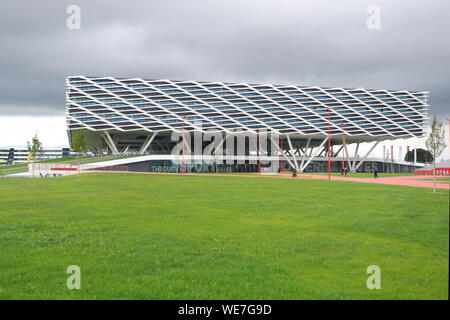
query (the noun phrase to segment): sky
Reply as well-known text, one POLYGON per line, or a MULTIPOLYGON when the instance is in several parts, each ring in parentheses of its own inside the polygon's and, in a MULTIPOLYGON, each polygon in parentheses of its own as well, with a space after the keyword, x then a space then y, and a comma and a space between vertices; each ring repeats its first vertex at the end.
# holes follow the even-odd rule
MULTIPOLYGON (((450 117, 449 97, 450 43, 447 38, 450 30, 450 2, 446 0, 416 1, 316 0, 312 1, 290 0, 180 0, 124 1, 77 1, 51 0, 29 1, 2 1, 0 13, 0 147, 24 145, 37 132, 45 146, 63 146, 68 144, 64 121, 65 78, 70 75, 133 77, 156 79, 238 82, 415 90, 430 91, 430 117, 436 115, 440 121, 450 117), (66 12, 69 5, 78 5, 81 11, 80 29, 69 29, 66 22, 70 15, 66 12), (368 29, 367 22, 371 15, 366 11, 373 4, 380 9, 380 29, 368 29)), ((424 146, 424 138, 388 142, 384 144, 424 146)), ((443 155, 448 158, 447 149, 443 155)))

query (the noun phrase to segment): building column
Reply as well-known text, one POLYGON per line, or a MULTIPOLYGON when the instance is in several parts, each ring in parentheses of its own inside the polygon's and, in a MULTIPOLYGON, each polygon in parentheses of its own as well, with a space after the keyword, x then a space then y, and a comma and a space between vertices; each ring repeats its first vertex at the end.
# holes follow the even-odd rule
POLYGON ((350 171, 352 166, 351 161, 349 156, 348 147, 347 149, 347 144, 345 144, 344 148, 347 160, 348 171, 349 169, 350 171))
MULTIPOLYGON (((311 140, 311 138, 308 138, 307 143, 304 150, 304 155, 303 153, 302 159, 300 165, 300 172, 303 172, 304 157, 307 157, 307 154, 311 140)), ((312 151, 312 147, 311 150, 310 155, 311 157, 312 151)))
POLYGON ((154 138, 156 137, 157 133, 158 132, 154 132, 153 135, 149 135, 146 141, 144 142, 142 147, 141 148, 138 153, 142 155, 145 153, 151 144, 154 138))
POLYGON ((376 141, 375 143, 369 150, 363 158, 359 163, 354 169, 355 173, 357 170, 362 164, 365 160, 371 153, 379 143, 381 141, 376 141))
POLYGON ((355 166, 357 161, 357 157, 359 148, 360 142, 357 142, 357 143, 353 159, 354 159, 351 164, 350 171, 352 172, 356 172, 355 166))
MULTIPOLYGON (((292 156, 294 161, 295 167, 296 172, 299 172, 299 169, 297 159, 295 155, 295 152, 292 152, 292 156)), ((288 142, 290 150, 293 150, 292 141, 291 143, 290 135, 285 136, 287 137, 288 142)))
MULTIPOLYGON (((314 157, 318 156, 317 154, 313 155, 313 150, 311 150, 311 153, 309 158, 306 163, 305 163, 303 167, 300 168, 300 172, 303 172, 309 164, 313 159, 314 157)), ((322 142, 318 148, 320 151, 328 140, 328 137, 326 137, 322 142)), ((320 153, 322 153, 321 151, 320 153)))
POLYGON ((111 150, 114 156, 115 155, 119 155, 119 153, 117 148, 110 135, 108 131, 105 131, 103 137, 105 140, 105 141, 111 150))
MULTIPOLYGON (((293 169, 296 169, 295 165, 292 162, 288 157, 286 157, 285 153, 280 149, 279 145, 280 144, 276 142, 270 134, 270 140, 271 140, 273 144, 281 154, 284 158, 290 165, 293 169)), ((273 149, 272 152, 273 154, 273 149)))

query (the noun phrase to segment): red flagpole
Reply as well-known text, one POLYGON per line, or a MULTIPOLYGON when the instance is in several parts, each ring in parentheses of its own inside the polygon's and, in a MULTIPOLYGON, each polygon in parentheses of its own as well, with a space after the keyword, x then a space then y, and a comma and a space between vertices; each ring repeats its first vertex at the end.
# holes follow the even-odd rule
POLYGON ((345 163, 345 154, 344 156, 345 148, 345 141, 344 134, 345 136, 344 130, 344 126, 348 124, 347 123, 343 123, 341 124, 342 134, 342 172, 344 175, 345 163))
POLYGON ((332 107, 326 107, 328 111, 328 179, 331 180, 331 111, 332 107))
POLYGON ((283 164, 283 136, 280 136, 280 147, 281 151, 280 164, 280 173, 282 172, 283 164))
POLYGON ((184 133, 184 129, 185 121, 184 123, 185 116, 182 116, 182 147, 182 173, 186 172, 185 171, 184 153, 185 139, 184 133))

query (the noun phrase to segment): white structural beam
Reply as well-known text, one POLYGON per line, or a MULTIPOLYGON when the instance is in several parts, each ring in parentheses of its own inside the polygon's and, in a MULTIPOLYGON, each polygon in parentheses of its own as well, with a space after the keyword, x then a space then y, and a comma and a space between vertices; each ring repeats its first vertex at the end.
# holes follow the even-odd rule
POLYGON ((276 146, 277 149, 281 154, 284 158, 290 165, 293 169, 296 169, 295 165, 292 162, 289 158, 287 158, 283 151, 284 150, 280 150, 279 144, 274 140, 272 136, 270 136, 270 140, 271 140, 274 146, 276 146))
POLYGON ((169 152, 169 150, 157 140, 154 142, 160 147, 162 151, 166 151, 169 152))
POLYGON ((116 147, 117 151, 118 152, 120 153, 118 148, 119 138, 117 135, 113 140, 112 138, 113 143, 116 147))
POLYGON ((333 157, 337 157, 339 153, 340 153, 343 148, 343 145, 341 145, 336 152, 332 153, 333 155, 333 157))
MULTIPOLYGON (((318 156, 322 156, 322 154, 327 151, 327 148, 324 146, 320 151, 320 153, 316 155, 318 156)), ((325 157, 327 154, 325 153, 325 157)))
MULTIPOLYGON (((304 157, 308 156, 307 155, 308 150, 311 140, 311 139, 310 137, 307 141, 307 143, 305 147, 303 156, 301 162, 300 166, 300 170, 301 172, 303 171, 304 157)), ((312 147, 311 149, 310 156, 311 156, 312 151, 312 147)))
POLYGON ((376 141, 375 143, 369 150, 365 155, 361 161, 359 163, 354 169, 355 173, 357 170, 366 159, 371 153, 379 143, 381 141, 376 141))
POLYGON ((350 170, 352 171, 350 172, 354 172, 356 171, 355 166, 357 161, 356 157, 357 158, 360 142, 357 142, 357 143, 354 155, 353 160, 351 164, 350 170))
POLYGON ((111 147, 111 145, 109 141, 106 137, 106 135, 102 134, 101 136, 106 143, 107 145, 107 151, 110 150, 113 154, 114 150, 111 147))
MULTIPOLYGON (((77 108, 67 108, 66 119, 74 124, 74 130, 81 126, 97 133, 105 128, 127 132, 141 131, 168 125, 170 131, 179 131, 178 125, 183 116, 171 108, 166 106, 175 101, 198 119, 207 123, 210 130, 223 131, 241 129, 250 132, 255 132, 253 126, 242 123, 230 115, 229 110, 220 109, 213 103, 207 103, 209 108, 219 115, 218 119, 226 118, 232 126, 226 126, 193 107, 198 102, 202 104, 206 102, 185 88, 182 81, 172 81, 165 79, 155 79, 127 78, 117 79, 110 77, 87 77, 80 74, 66 78, 67 90, 66 105, 72 105, 77 108), (145 102, 153 104, 157 101, 161 110, 147 111, 107 88, 103 82, 112 83, 131 92, 145 102), (113 114, 122 117, 135 125, 130 127, 113 121, 114 117, 105 119, 80 103, 86 99, 94 105, 104 108, 113 114), (91 87, 104 90, 121 102, 118 107, 108 105, 88 90, 91 87), (175 88, 184 93, 193 104, 175 97, 169 92, 175 88), (98 121, 92 123, 77 116, 76 112, 80 109, 98 121), (147 96, 141 91, 134 90, 137 83, 140 87, 158 93, 158 97, 147 96), (131 115, 137 110, 149 123, 145 125, 131 115), (161 111, 176 120, 166 123, 160 119, 161 111), (167 87, 158 86, 161 82, 166 83, 167 87), (164 101, 168 103, 158 103, 164 101)), ((326 128, 315 124, 326 121, 326 117, 311 106, 306 106, 294 98, 294 94, 301 94, 309 98, 322 107, 327 107, 314 93, 330 94, 329 89, 314 86, 306 88, 293 87, 283 88, 278 86, 238 83, 253 95, 244 94, 231 83, 189 81, 194 87, 205 91, 219 101, 227 104, 232 111, 237 111, 266 128, 269 119, 285 124, 287 130, 284 134, 292 134, 308 137, 307 131, 312 127, 322 135, 327 135, 326 128), (237 96, 248 104, 253 106, 252 111, 242 107, 238 104, 231 103, 215 90, 210 87, 211 83, 226 92, 237 96), (274 91, 301 111, 310 113, 312 117, 305 119, 280 102, 269 93, 274 91), (273 113, 260 106, 257 100, 262 96, 283 111, 282 117, 277 113, 273 113), (268 92, 266 86, 272 88, 268 92)), ((367 110, 377 115, 379 120, 367 115, 351 104, 343 104, 344 112, 350 112, 344 121, 349 124, 347 136, 353 136, 352 132, 362 132, 365 136, 382 137, 388 135, 400 138, 407 138, 421 135, 424 130, 423 122, 427 119, 426 110, 429 106, 427 102, 428 92, 419 92, 376 90, 333 88, 336 93, 352 98, 365 105, 367 110), (369 128, 360 123, 360 117, 373 126, 369 128), (361 91, 372 99, 367 100, 361 97, 361 91), (388 117, 383 109, 390 111, 392 115, 388 117), (409 112, 400 112, 398 105, 409 112), (389 122, 389 126, 385 127, 381 122, 389 122), (408 122, 408 126, 402 125, 404 121, 408 122), (378 105, 384 105, 381 110, 378 105)), ((199 130, 195 121, 184 120, 190 125, 199 130)))
POLYGON ((154 132, 153 135, 149 136, 151 135, 148 136, 147 140, 146 140, 141 148, 138 153, 142 155, 143 154, 146 152, 149 147, 156 136, 157 134, 157 132, 154 132))
POLYGON ((114 155, 119 155, 118 149, 117 148, 108 131, 105 131, 104 134, 104 138, 107 144, 111 150, 114 155))
MULTIPOLYGON (((295 155, 295 152, 291 152, 292 154, 292 155, 294 162, 296 172, 300 171, 299 170, 297 159, 295 155)), ((287 138, 290 150, 294 150, 292 144, 289 134, 288 136, 287 134, 287 138)))
POLYGON ((348 165, 348 169, 351 170, 351 161, 350 161, 348 149, 347 145, 346 143, 344 148, 347 160, 348 165))
MULTIPOLYGON (((313 151, 311 150, 310 156, 306 163, 300 168, 300 172, 303 172, 309 164, 313 159, 313 158, 317 156, 318 155, 313 155, 313 151)), ((321 150, 326 142, 327 142, 328 138, 329 137, 326 137, 319 146, 318 149, 321 150)))

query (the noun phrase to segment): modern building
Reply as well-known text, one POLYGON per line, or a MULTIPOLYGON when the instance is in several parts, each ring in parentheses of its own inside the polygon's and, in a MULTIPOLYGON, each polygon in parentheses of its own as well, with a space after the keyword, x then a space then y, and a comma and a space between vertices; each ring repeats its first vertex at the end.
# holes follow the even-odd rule
MULTIPOLYGON (((345 165, 353 171, 361 170, 363 162, 374 163, 380 160, 369 158, 372 151, 382 141, 423 136, 429 106, 427 102, 428 92, 416 91, 283 85, 211 82, 158 80, 149 80, 138 78, 126 78, 71 76, 66 79, 66 117, 70 142, 74 131, 83 130, 89 145, 100 152, 105 151, 114 154, 127 153, 150 154, 155 156, 149 166, 178 168, 180 164, 173 164, 173 148, 178 143, 171 138, 174 132, 180 133, 187 139, 193 139, 191 133, 219 133, 226 139, 234 139, 241 134, 258 136, 262 132, 267 132, 277 138, 277 147, 269 149, 270 156, 280 158, 284 165, 301 172, 314 170, 314 164, 327 162, 328 148, 328 135, 330 135, 330 157, 334 160, 333 171, 340 171, 342 155, 345 151, 345 165), (364 155, 358 155, 359 143, 372 142, 372 148, 364 155), (346 148, 350 144, 356 144, 355 154, 351 156, 346 148)), ((213 157, 219 167, 226 166, 228 170, 251 171, 256 169, 251 160, 255 157, 260 160, 269 155, 247 147, 242 154, 248 157, 249 163, 237 167, 220 157, 213 157)), ((182 154, 188 158, 194 152, 188 148, 182 154)), ((235 161, 241 155, 234 151, 235 161)))
MULTIPOLYGON (((0 148, 0 165, 2 165, 27 162, 29 155, 28 148, 18 146, 16 147, 0 148)), ((47 148, 42 150, 42 152, 36 155, 36 160, 46 160, 55 159, 72 156, 74 155, 73 151, 66 147, 56 147, 52 148, 47 148)))

